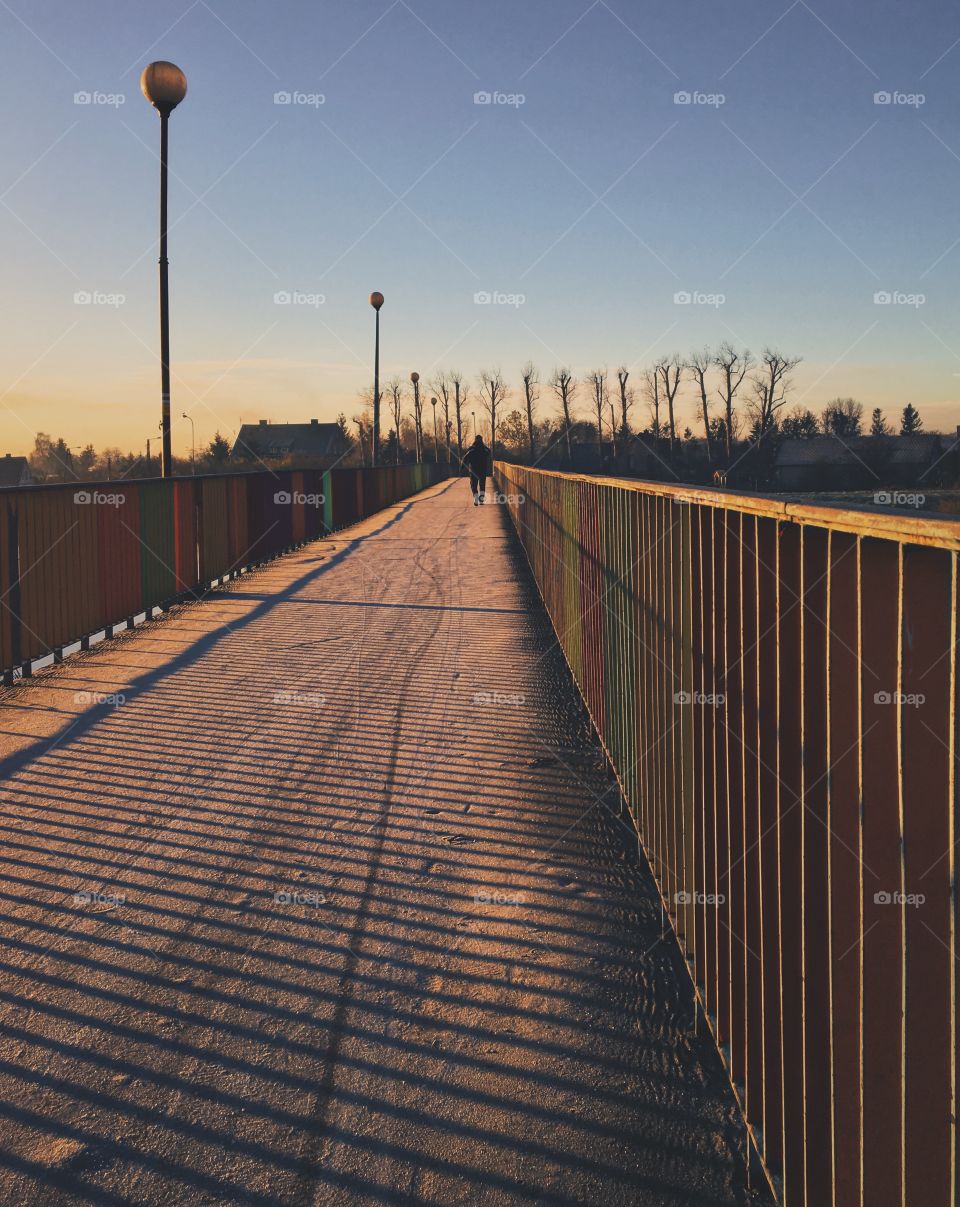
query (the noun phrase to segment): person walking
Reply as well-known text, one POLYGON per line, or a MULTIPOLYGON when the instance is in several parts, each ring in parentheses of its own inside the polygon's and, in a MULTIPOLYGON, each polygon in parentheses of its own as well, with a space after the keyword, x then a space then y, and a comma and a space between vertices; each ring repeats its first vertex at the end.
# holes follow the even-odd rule
POLYGON ((468 469, 474 505, 483 505, 484 499, 486 478, 491 471, 491 451, 484 443, 481 435, 477 435, 473 444, 462 459, 462 465, 468 469))

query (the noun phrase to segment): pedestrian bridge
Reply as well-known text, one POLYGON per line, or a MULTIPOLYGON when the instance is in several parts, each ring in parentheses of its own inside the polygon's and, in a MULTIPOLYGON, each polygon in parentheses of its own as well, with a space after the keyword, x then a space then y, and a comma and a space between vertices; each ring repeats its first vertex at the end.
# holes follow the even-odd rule
POLYGON ((497 467, 498 500, 473 509, 466 482, 429 468, 244 476, 0 492, 1 691, 0 1202, 30 1204, 599 1204, 949 1204, 956 1193, 955 643, 957 522, 803 506, 746 496, 497 467))

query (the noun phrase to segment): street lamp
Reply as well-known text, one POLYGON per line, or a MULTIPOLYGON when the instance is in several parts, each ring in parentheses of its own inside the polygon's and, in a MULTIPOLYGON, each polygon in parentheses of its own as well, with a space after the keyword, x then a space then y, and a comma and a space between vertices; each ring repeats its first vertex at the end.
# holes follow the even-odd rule
POLYGON ((166 61, 158 61, 148 65, 141 75, 141 88, 144 95, 158 111, 161 121, 160 174, 160 233, 159 268, 161 348, 162 430, 162 476, 169 477, 172 473, 170 413, 169 316, 167 237, 167 195, 168 127, 169 115, 184 98, 187 91, 187 81, 183 72, 175 65, 166 61))
POLYGON ((471 412, 473 424, 473 432, 475 438, 477 434, 476 419, 476 415, 475 411, 471 412))
POLYGON ((195 476, 195 427, 194 422, 191 416, 184 412, 181 417, 187 419, 191 424, 192 437, 191 438, 191 464, 192 472, 195 476))
POLYGON ((380 443, 380 401, 379 378, 379 314, 384 301, 382 293, 376 291, 370 294, 369 301, 376 313, 375 324, 374 396, 373 411, 372 465, 376 467, 379 463, 380 443))
POLYGON ((437 397, 431 397, 431 403, 433 410, 433 419, 435 446, 435 462, 439 464, 439 443, 437 421, 437 397))
POLYGON ((414 391, 414 401, 417 463, 422 462, 422 434, 420 408, 419 385, 420 376, 418 372, 414 371, 410 373, 410 379, 413 385, 414 391))

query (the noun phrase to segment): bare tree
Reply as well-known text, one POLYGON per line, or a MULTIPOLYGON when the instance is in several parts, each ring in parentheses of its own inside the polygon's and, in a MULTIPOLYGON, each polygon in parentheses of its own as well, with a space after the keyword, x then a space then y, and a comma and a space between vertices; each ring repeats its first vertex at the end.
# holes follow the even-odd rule
POLYGON ((738 352, 729 341, 724 341, 714 355, 714 364, 721 374, 721 383, 718 393, 724 407, 725 423, 725 449, 727 465, 731 462, 735 419, 734 412, 736 395, 753 363, 753 357, 749 351, 738 352))
POLYGON ((621 419, 621 437, 626 447, 629 436, 629 413, 633 403, 633 388, 628 386, 629 370, 626 366, 621 365, 617 371, 621 419))
POLYGON ((464 384, 463 374, 458 370, 452 370, 447 374, 454 391, 454 399, 455 419, 457 435, 457 450, 458 460, 462 460, 463 454, 463 410, 469 394, 469 387, 464 384))
POLYGON ((535 456, 534 413, 539 396, 539 372, 529 360, 524 366, 521 372, 521 376, 523 384, 527 424, 530 462, 533 463, 535 456))
POLYGON ((670 458, 672 463, 675 455, 676 440, 675 399, 679 388, 683 366, 677 354, 661 359, 658 367, 660 371, 663 397, 667 404, 670 447, 670 458))
POLYGON ((482 370, 479 376, 478 382, 480 389, 482 404, 490 419, 491 441, 491 454, 495 456, 496 438, 499 406, 505 401, 507 394, 507 388, 503 380, 500 370, 482 370))
POLYGON ((607 370, 596 369, 589 374, 592 400, 596 417, 598 448, 598 456, 603 439, 602 429, 603 425, 603 413, 608 399, 607 380, 607 370))
POLYGON ((708 347, 693 353, 686 362, 686 367, 696 383, 700 397, 700 410, 705 436, 708 464, 713 465, 713 451, 709 409, 709 392, 707 384, 707 375, 715 363, 714 357, 708 347))
POLYGON ((850 397, 842 398, 838 397, 827 403, 822 413, 822 426, 825 434, 840 436, 860 436, 864 408, 862 403, 850 397))
POLYGON ((750 413, 758 441, 776 426, 776 415, 787 403, 786 393, 791 383, 790 375, 802 358, 784 356, 774 349, 764 348, 758 369, 752 380, 753 397, 749 405, 750 413))
POLYGON ((400 460, 401 444, 400 440, 402 419, 403 385, 400 377, 396 375, 386 383, 390 399, 390 407, 396 439, 395 455, 397 465, 400 460))
POLYGON ((661 396, 660 370, 664 360, 657 362, 649 369, 644 372, 642 377, 644 394, 648 403, 651 419, 651 425, 655 440, 655 448, 659 445, 661 434, 660 412, 661 396))
POLYGON ((449 439, 450 423, 450 400, 452 383, 449 374, 443 372, 439 372, 434 375, 430 387, 440 396, 444 417, 443 428, 445 435, 445 456, 447 464, 450 464, 451 452, 449 439))
POLYGON ((554 372, 550 382, 550 386, 561 406, 563 429, 566 448, 567 464, 572 461, 571 439, 572 415, 572 407, 577 385, 576 380, 568 368, 558 368, 554 372))

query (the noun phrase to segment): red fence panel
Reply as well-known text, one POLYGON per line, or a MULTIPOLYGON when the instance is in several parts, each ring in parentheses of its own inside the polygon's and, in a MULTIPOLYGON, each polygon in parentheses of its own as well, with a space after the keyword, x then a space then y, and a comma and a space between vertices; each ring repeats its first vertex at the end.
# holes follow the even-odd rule
POLYGON ((714 1033, 769 1179, 786 1207, 904 1207, 957 1204, 957 899, 956 892, 958 699, 957 638, 959 522, 899 513, 783 503, 775 498, 532 470, 498 462, 495 473, 562 646, 620 782, 689 965, 697 998, 714 1033), (618 591, 616 608, 597 619, 610 591, 618 591))
POLYGON ((0 668, 9 680, 14 669, 94 633, 177 599, 195 594, 230 572, 267 559, 331 529, 343 527, 446 477, 446 466, 427 465, 358 469, 286 471, 24 487, 0 490, 0 668), (334 498, 325 501, 324 483, 333 480, 334 498))

